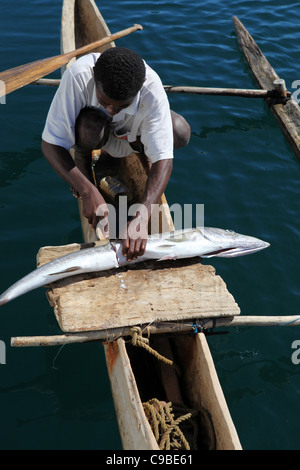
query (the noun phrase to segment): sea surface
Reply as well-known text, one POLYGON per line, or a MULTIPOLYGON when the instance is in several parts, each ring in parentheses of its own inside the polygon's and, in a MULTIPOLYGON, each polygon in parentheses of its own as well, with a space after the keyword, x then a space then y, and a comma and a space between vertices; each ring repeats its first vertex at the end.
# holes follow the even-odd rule
MULTIPOLYGON (((271 244, 270 248, 254 255, 233 259, 212 258, 209 262, 224 280, 241 309, 241 315, 300 315, 299 260, 300 231, 299 202, 300 162, 294 155, 266 104, 261 99, 183 95, 169 95, 172 109, 184 115, 191 125, 192 135, 189 145, 175 153, 174 169, 166 193, 169 204, 205 204, 205 226, 225 228, 261 238, 271 244)), ((102 345, 95 343, 48 348, 10 348, 10 337, 59 334, 60 330, 43 289, 38 289, 2 307, 0 314, 0 339, 6 350, 6 364, 0 364, 0 449, 120 449, 121 445, 102 345)), ((288 89, 294 91, 293 82, 300 79, 300 3, 292 0, 216 0, 204 2, 183 0, 156 1, 104 0, 96 2, 111 31, 115 32, 140 22, 144 29, 118 41, 118 45, 134 48, 159 74, 164 84, 216 87, 256 88, 255 83, 239 49, 232 22, 234 14, 244 23, 279 75, 284 78, 288 89)), ((82 237, 76 202, 65 183, 56 175, 44 158, 40 149, 41 135, 49 106, 55 91, 52 87, 28 86, 7 96, 5 104, 0 104, 0 292, 35 267, 36 254, 41 246, 82 242, 82 237)), ((300 450, 300 365, 292 362, 292 343, 300 339, 299 326, 227 328, 227 335, 210 336, 208 340, 229 408, 244 450, 300 450)), ((0 0, 0 71, 60 53, 60 25, 62 0, 0 0)), ((59 78, 59 70, 50 77, 59 78)))

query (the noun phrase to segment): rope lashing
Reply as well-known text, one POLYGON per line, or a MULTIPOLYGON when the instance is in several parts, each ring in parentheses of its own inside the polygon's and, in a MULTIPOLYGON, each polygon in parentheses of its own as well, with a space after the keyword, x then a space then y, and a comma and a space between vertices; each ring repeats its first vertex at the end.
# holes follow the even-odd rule
POLYGON ((181 373, 179 367, 171 360, 158 353, 156 350, 150 347, 148 339, 142 336, 142 331, 140 327, 134 327, 131 329, 132 343, 135 347, 136 346, 142 347, 159 360, 160 360, 166 364, 169 365, 174 368, 180 377, 181 373))

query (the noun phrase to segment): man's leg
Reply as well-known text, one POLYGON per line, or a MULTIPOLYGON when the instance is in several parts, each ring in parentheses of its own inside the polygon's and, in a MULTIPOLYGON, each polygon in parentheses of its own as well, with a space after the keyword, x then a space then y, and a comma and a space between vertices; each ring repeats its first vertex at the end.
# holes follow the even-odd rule
POLYGON ((173 127, 174 147, 174 149, 181 148, 185 146, 189 143, 191 133, 191 129, 190 126, 183 116, 182 116, 171 110, 171 115, 173 127))

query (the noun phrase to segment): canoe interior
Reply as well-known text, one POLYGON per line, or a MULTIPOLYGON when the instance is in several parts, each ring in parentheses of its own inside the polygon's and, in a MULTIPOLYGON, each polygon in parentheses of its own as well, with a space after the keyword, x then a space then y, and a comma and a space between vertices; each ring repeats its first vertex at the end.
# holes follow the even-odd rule
MULTIPOLYGON (((197 442, 197 448, 235 449, 241 447, 221 389, 207 343, 204 334, 198 334, 190 338, 186 336, 173 338, 150 338, 150 345, 169 358, 174 357, 182 371, 182 375, 179 379, 173 369, 154 358, 142 349, 136 347, 123 339, 104 344, 107 365, 123 448, 127 450, 132 449, 159 449, 144 412, 142 402, 155 397, 161 401, 178 401, 188 407, 196 408, 201 415, 201 433, 197 442)), ((109 32, 104 20, 93 0, 64 0, 62 18, 61 48, 64 53, 101 38, 109 32)), ((98 184, 104 176, 118 176, 136 198, 143 192, 147 178, 143 164, 135 153, 122 159, 117 162, 100 160, 96 170, 98 184)), ((174 228, 168 205, 164 195, 160 202, 165 208, 159 216, 160 223, 158 231, 174 228)), ((88 242, 96 240, 96 235, 82 215, 80 200, 79 205, 84 241, 88 242)), ((114 46, 113 43, 105 47, 114 46)))
POLYGON ((125 344, 142 403, 147 402, 155 397, 162 402, 171 402, 173 407, 176 418, 191 411, 197 415, 182 425, 181 429, 185 436, 192 450, 237 450, 242 448, 226 402, 222 389, 220 385, 205 335, 199 333, 195 335, 157 335, 150 339, 150 346, 164 357, 173 361, 179 369, 179 372, 155 357, 140 347, 134 346, 129 342, 125 344))
MULTIPOLYGON (((178 377, 176 371, 169 365, 162 362, 145 350, 132 345, 131 343, 127 343, 126 347, 142 404, 150 403, 153 398, 159 400, 162 404, 171 402, 173 410, 176 418, 184 415, 192 409, 197 415, 193 420, 189 420, 181 429, 192 451, 193 450, 217 450, 217 431, 214 427, 212 418, 209 412, 203 407, 202 403, 194 402, 190 400, 190 391, 184 378, 178 377)), ((185 348, 180 344, 183 338, 178 341, 174 338, 159 336, 151 339, 150 346, 165 357, 175 360, 181 371, 184 362, 185 352, 185 348)), ((184 345, 187 346, 190 338, 186 337, 187 343, 184 345)), ((219 448, 223 448, 222 447, 218 441, 219 448)), ((196 383, 191 386, 195 387, 196 383)))
MULTIPOLYGON (((105 22, 94 1, 95 0, 64 0, 63 5, 61 23, 61 49, 62 53, 66 53, 102 38, 110 34, 110 32, 105 22)), ((108 48, 115 46, 114 41, 96 49, 94 52, 102 52, 108 48)))
MULTIPOLYGON (((76 49, 89 43, 97 40, 110 34, 109 30, 99 11, 94 2, 90 2, 85 0, 77 0, 75 3, 75 27, 76 49), (93 21, 93 17, 96 15, 98 18, 97 22, 93 21), (89 26, 93 24, 93 27, 89 26), (83 3, 85 4, 83 7, 83 3)), ((113 46, 115 43, 112 43, 102 46, 94 51, 96 52, 102 52, 108 48, 113 46)))
POLYGON ((198 333, 192 336, 182 335, 165 336, 159 335, 150 338, 149 345, 162 355, 176 363, 176 369, 158 359, 142 348, 133 345, 129 338, 122 339, 104 344, 106 359, 122 443, 124 450, 154 450, 159 448, 151 429, 151 419, 145 419, 144 406, 154 398, 158 400, 163 406, 170 401, 176 418, 192 411, 195 415, 192 420, 187 421, 181 428, 191 450, 242 450, 241 445, 221 388, 207 341, 204 333, 198 333))

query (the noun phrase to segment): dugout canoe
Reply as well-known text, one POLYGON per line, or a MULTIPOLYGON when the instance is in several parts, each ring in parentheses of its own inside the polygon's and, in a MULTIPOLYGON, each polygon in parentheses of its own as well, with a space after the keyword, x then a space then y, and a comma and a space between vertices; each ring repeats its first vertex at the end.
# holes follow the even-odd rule
MULTIPOLYGON (((240 20, 234 16, 233 22, 240 48, 259 87, 266 90, 274 90, 274 82, 282 81, 250 34, 240 20)), ((297 102, 291 95, 288 100, 278 101, 275 96, 264 98, 296 156, 300 161, 300 110, 297 102)))
MULTIPOLYGON (((192 336, 178 335, 171 337, 159 335, 150 339, 150 346, 169 359, 176 357, 176 362, 181 369, 180 378, 174 369, 158 360, 152 361, 152 356, 143 349, 139 350, 129 342, 121 338, 104 344, 106 361, 121 439, 123 448, 127 450, 158 450, 159 447, 145 414, 145 403, 149 404, 151 399, 155 397, 158 401, 157 408, 164 402, 176 403, 185 410, 180 413, 183 414, 192 408, 198 413, 197 422, 201 424, 201 436, 198 440, 197 447, 225 450, 242 449, 224 396, 205 335, 201 332, 192 336)), ((64 53, 96 40, 109 33, 108 27, 93 0, 64 0, 63 4, 61 34, 61 52, 64 53)), ((125 185, 138 197, 144 190, 146 175, 144 168, 136 155, 121 159, 119 172, 125 185)), ((80 202, 79 206, 84 242, 93 242, 98 238, 82 214, 80 202)), ((173 226, 171 215, 164 195, 160 202, 163 208, 161 224, 171 230, 173 226)), ((115 47, 113 43, 104 47, 115 47)), ((104 170, 100 168, 101 178, 104 170)))

